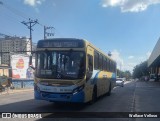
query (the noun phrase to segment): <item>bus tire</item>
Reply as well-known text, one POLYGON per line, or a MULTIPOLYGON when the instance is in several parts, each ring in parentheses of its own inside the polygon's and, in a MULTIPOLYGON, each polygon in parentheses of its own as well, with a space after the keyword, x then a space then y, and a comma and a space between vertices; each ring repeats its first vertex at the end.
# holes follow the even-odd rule
POLYGON ((110 96, 111 94, 111 85, 110 83, 109 90, 107 93, 107 96, 110 96))

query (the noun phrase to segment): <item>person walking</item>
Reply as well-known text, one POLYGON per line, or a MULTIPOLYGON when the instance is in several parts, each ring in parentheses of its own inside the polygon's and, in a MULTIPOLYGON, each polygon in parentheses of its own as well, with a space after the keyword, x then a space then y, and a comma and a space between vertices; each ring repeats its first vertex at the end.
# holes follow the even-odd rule
POLYGON ((8 77, 6 87, 7 94, 9 94, 9 92, 11 85, 11 81, 8 77))

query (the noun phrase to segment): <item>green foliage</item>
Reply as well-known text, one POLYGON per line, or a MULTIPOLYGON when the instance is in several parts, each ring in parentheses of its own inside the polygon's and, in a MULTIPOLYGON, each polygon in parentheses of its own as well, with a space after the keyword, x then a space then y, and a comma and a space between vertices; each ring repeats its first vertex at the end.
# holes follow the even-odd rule
POLYGON ((120 78, 126 78, 127 80, 131 78, 132 75, 131 75, 130 71, 122 71, 118 69, 117 70, 117 76, 120 78))
POLYGON ((147 65, 147 61, 145 61, 140 64, 135 66, 133 70, 133 78, 140 78, 140 77, 149 75, 149 70, 147 65))

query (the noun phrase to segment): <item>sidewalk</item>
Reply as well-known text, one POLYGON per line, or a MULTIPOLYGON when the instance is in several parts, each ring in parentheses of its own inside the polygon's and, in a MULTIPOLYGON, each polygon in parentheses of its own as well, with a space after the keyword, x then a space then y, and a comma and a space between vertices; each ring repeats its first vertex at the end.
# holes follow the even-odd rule
MULTIPOLYGON (((135 97, 134 102, 135 100, 135 109, 134 107, 135 112, 160 112, 160 104, 159 106, 160 99, 160 95, 159 97, 160 91, 160 82, 150 81, 144 82, 146 81, 137 81, 135 91, 135 97)), ((144 119, 141 121, 145 121, 145 119, 144 119)))
POLYGON ((140 83, 137 83, 136 87, 152 87, 157 88, 155 87, 160 88, 160 81, 153 81, 151 80, 147 81, 143 81, 139 80, 140 81, 136 81, 140 83))
POLYGON ((35 89, 32 88, 28 89, 22 88, 24 89, 9 89, 7 94, 7 90, 3 91, 5 92, 0 92, 0 95, 6 95, 11 94, 24 92, 29 91, 33 91, 35 89))

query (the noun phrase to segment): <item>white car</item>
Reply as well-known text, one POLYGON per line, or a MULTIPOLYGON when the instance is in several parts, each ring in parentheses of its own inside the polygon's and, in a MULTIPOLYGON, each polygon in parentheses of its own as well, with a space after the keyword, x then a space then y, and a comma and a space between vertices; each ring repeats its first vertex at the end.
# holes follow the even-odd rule
POLYGON ((123 87, 124 85, 124 79, 122 78, 117 78, 116 81, 116 86, 120 86, 123 87))

